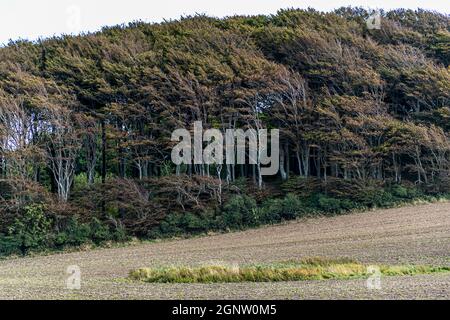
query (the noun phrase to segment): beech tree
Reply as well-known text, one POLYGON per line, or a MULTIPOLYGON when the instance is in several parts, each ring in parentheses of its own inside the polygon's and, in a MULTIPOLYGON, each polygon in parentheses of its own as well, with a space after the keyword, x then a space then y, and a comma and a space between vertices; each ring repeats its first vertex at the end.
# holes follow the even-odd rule
POLYGON ((351 186, 413 184, 422 189, 445 193, 450 183, 450 77, 448 53, 449 16, 422 10, 396 10, 382 13, 382 30, 368 30, 364 20, 372 13, 360 8, 342 8, 325 14, 314 10, 282 10, 271 16, 228 17, 224 19, 196 16, 159 24, 136 23, 106 28, 92 34, 57 37, 36 42, 16 41, 0 49, 0 180, 17 188, 0 188, 0 199, 15 192, 16 196, 32 184, 34 190, 45 190, 63 206, 73 206, 74 210, 90 210, 103 220, 124 221, 142 234, 168 210, 194 210, 208 206, 203 202, 220 203, 227 198, 227 192, 250 186, 260 194, 269 193, 280 184, 294 184, 293 190, 314 190, 332 183, 346 186, 343 192, 347 192, 351 186), (174 165, 170 158, 174 144, 170 139, 172 131, 179 128, 192 130, 195 121, 201 121, 204 129, 218 129, 225 138, 227 129, 280 129, 280 176, 262 177, 260 158, 253 164, 248 163, 251 155, 246 151, 244 164, 219 163, 174 165), (114 184, 128 189, 124 196, 135 196, 136 210, 113 198, 122 195, 117 188, 108 193, 114 184), (169 188, 174 188, 176 196, 169 196, 169 188))
POLYGON ((82 144, 80 132, 75 114, 65 107, 55 106, 48 109, 46 114, 48 123, 47 132, 47 147, 50 167, 57 186, 57 193, 60 200, 66 202, 69 197, 75 173, 75 162, 82 144))

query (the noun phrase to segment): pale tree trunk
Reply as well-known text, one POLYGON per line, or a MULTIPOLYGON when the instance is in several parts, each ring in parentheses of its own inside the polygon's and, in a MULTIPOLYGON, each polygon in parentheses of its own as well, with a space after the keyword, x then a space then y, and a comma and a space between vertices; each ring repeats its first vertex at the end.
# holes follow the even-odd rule
POLYGON ((61 201, 65 202, 68 200, 75 172, 75 161, 81 146, 81 142, 75 127, 74 128, 72 116, 69 110, 61 109, 50 110, 50 119, 51 123, 49 135, 49 141, 48 148, 51 166, 50 167, 54 177, 57 186, 58 196, 61 201))
POLYGON ((285 168, 285 152, 283 148, 280 151, 280 174, 283 181, 285 181, 287 178, 287 174, 285 168))

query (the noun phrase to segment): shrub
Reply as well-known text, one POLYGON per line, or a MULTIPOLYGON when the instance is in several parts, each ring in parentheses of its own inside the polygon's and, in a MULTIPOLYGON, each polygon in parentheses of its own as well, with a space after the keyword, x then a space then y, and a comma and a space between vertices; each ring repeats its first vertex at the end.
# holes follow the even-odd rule
POLYGON ((199 214, 189 213, 171 213, 164 219, 158 227, 153 228, 147 232, 147 237, 153 239, 157 238, 174 236, 184 234, 196 234, 208 231, 217 227, 214 218, 214 212, 206 211, 199 214))
POLYGON ((415 187, 411 186, 409 187, 404 185, 396 184, 387 189, 387 191, 391 193, 394 197, 402 199, 412 199, 423 196, 422 192, 415 187))
POLYGON ((256 201, 252 198, 248 196, 244 195, 239 195, 231 198, 225 205, 223 209, 223 220, 225 227, 232 228, 241 228, 247 226, 257 226, 260 222, 260 217, 259 211, 257 207, 256 201))
POLYGON ((389 191, 393 194, 393 196, 400 198, 408 198, 408 189, 401 185, 395 185, 391 187, 389 191))
POLYGON ((177 235, 182 233, 184 231, 182 230, 180 220, 181 222, 181 214, 177 213, 172 213, 167 216, 163 221, 161 221, 159 228, 155 228, 160 230, 155 230, 155 231, 159 231, 160 234, 171 236, 177 235))
POLYGON ((89 224, 83 224, 79 222, 77 218, 73 215, 68 221, 63 231, 56 234, 55 239, 55 244, 58 246, 63 246, 67 245, 72 246, 77 246, 81 245, 90 241, 91 229, 89 224))
POLYGON ((263 203, 260 209, 260 218, 263 223, 274 223, 279 222, 283 219, 281 218, 282 210, 282 205, 280 200, 278 199, 270 199, 263 202, 263 203))
POLYGON ((361 204, 366 207, 384 207, 392 205, 394 202, 394 198, 392 194, 383 190, 384 189, 370 189, 363 195, 358 199, 361 204))
POLYGON ((243 177, 239 177, 230 184, 230 189, 235 189, 239 191, 239 192, 246 193, 248 188, 248 183, 247 179, 243 177))
POLYGON ((10 228, 9 226, 8 235, 0 234, 0 256, 5 256, 13 254, 25 254, 32 250, 36 251, 48 249, 62 248, 68 246, 79 246, 86 243, 92 243, 99 244, 109 240, 120 241, 124 241, 128 239, 124 229, 120 224, 116 227, 112 228, 101 221, 95 218, 89 222, 81 223, 76 216, 72 216, 57 224, 45 214, 46 207, 41 204, 34 204, 24 208, 23 214, 16 218, 10 228))
POLYGON ((358 207, 357 204, 347 199, 339 199, 320 194, 317 199, 317 205, 318 209, 326 213, 341 213, 341 212, 350 210, 355 208, 358 207))
POLYGON ((282 209, 280 214, 281 218, 288 220, 290 219, 294 219, 299 216, 305 213, 305 209, 304 206, 299 198, 299 197, 294 194, 288 194, 281 202, 281 209, 282 209))
POLYGON ((274 223, 279 222, 282 220, 289 220, 294 219, 302 215, 307 212, 305 206, 297 195, 293 194, 289 194, 283 199, 270 199, 264 202, 260 210, 261 222, 268 223, 274 223))
POLYGON ((101 222, 96 218, 95 217, 89 225, 90 229, 90 237, 93 242, 97 244, 110 240, 112 240, 112 235, 109 229, 109 227, 101 222))
POLYGON ((88 243, 100 244, 105 241, 112 240, 119 242, 126 241, 128 238, 124 229, 120 224, 113 229, 101 221, 95 218, 90 223, 81 223, 76 216, 72 216, 68 220, 66 224, 62 226, 61 231, 54 235, 54 243, 57 247, 72 246, 79 246, 88 243))
POLYGON ((160 230, 164 233, 171 234, 175 235, 181 233, 198 233, 203 232, 209 229, 211 223, 208 217, 204 216, 199 216, 195 214, 191 213, 176 213, 174 214, 170 214, 165 221, 166 223, 162 229, 160 230))
POLYGON ((13 178, 7 179, 0 178, 0 234, 9 235, 11 226, 15 223, 16 219, 20 219, 24 216, 27 206, 32 206, 38 204, 45 206, 47 216, 50 216, 49 209, 52 205, 54 198, 45 188, 34 181, 23 179, 17 179, 13 178))
POLYGON ((154 227, 148 231, 146 235, 146 239, 161 239, 165 237, 166 237, 166 235, 162 233, 160 227, 154 227))
POLYGON ((127 234, 126 230, 123 225, 119 224, 114 230, 112 233, 111 238, 113 241, 120 242, 124 242, 129 240, 132 238, 127 234))
POLYGON ((188 233, 198 233, 203 232, 209 229, 211 224, 209 217, 205 215, 199 216, 195 214, 189 213, 185 213, 182 217, 181 221, 181 225, 183 229, 184 230, 188 233))
POLYGON ((21 253, 25 253, 32 249, 42 249, 48 246, 49 237, 51 229, 51 220, 44 214, 44 206, 40 204, 35 204, 26 207, 22 217, 16 218, 13 224, 9 229, 9 235, 15 239, 19 245, 21 253))
POLYGON ((21 249, 21 241, 15 237, 13 236, 9 236, 1 234, 0 235, 0 256, 6 256, 16 254, 21 254, 23 253, 21 249))

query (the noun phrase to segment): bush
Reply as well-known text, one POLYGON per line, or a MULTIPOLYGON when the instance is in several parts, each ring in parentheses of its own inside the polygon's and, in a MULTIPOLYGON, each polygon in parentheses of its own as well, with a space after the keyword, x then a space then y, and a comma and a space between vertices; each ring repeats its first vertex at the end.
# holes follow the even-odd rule
POLYGON ((318 206, 320 210, 327 212, 331 212, 335 213, 340 212, 341 208, 341 202, 339 199, 333 198, 323 195, 319 195, 318 200, 318 206))
POLYGON ((423 196, 423 194, 415 187, 408 187, 403 185, 397 184, 398 185, 394 185, 387 189, 387 191, 391 193, 395 198, 404 199, 412 199, 423 196))
POLYGON ((281 202, 279 199, 270 199, 263 202, 263 203, 260 209, 261 222, 270 224, 280 222, 282 219, 282 212, 283 210, 281 202))
POLYGON ((288 220, 293 219, 305 213, 305 208, 298 196, 294 194, 288 194, 281 202, 281 206, 282 210, 280 214, 281 218, 288 220))
POLYGON ((261 221, 265 223, 274 223, 279 222, 282 220, 291 220, 296 218, 306 213, 307 209, 298 196, 294 194, 289 194, 283 199, 270 199, 264 202, 260 210, 261 214, 261 221))
POLYGON ((239 191, 239 192, 246 193, 248 188, 248 183, 247 179, 243 177, 239 177, 230 184, 230 189, 235 189, 239 191))
POLYGON ((100 244, 111 240, 121 242, 125 241, 130 238, 126 234, 125 229, 119 225, 113 229, 109 226, 95 218, 89 223, 80 223, 76 217, 71 217, 68 222, 64 227, 62 231, 55 235, 55 244, 60 247, 65 246, 79 246, 83 244, 90 243, 100 244))
POLYGON ((113 241, 120 242, 124 242, 130 240, 131 238, 127 233, 125 228, 120 223, 114 230, 112 233, 111 238, 113 241))
POLYGON ((0 235, 0 256, 6 256, 16 254, 23 254, 22 250, 21 249, 21 241, 13 236, 9 236, 1 234, 0 235))
POLYGON ((90 241, 91 229, 89 224, 81 224, 75 216, 72 216, 68 221, 63 231, 56 234, 54 242, 58 246, 77 246, 81 245, 90 241))
POLYGON ((247 226, 257 226, 260 222, 260 214, 255 200, 249 196, 243 195, 239 195, 231 198, 228 203, 226 203, 223 209, 223 214, 222 218, 225 227, 227 227, 231 229, 236 228, 241 228, 247 226))
POLYGON ((156 228, 156 232, 163 235, 172 236, 180 234, 184 231, 181 227, 181 214, 177 213, 172 213, 174 214, 170 214, 162 221, 161 222, 159 228, 156 228))
POLYGON ((49 237, 51 229, 51 220, 44 214, 44 206, 40 204, 36 204, 25 207, 24 215, 15 219, 13 224, 9 229, 9 235, 15 239, 19 245, 20 251, 24 254, 33 249, 42 249, 48 246, 50 237, 49 237))
POLYGON ((95 217, 89 225, 90 229, 90 237, 93 242, 97 244, 110 240, 113 238, 111 233, 109 227, 101 222, 96 218, 95 217))
POLYGON ((319 194, 317 200, 317 208, 321 211, 327 213, 340 213, 354 209, 358 207, 358 205, 350 200, 346 199, 339 199, 331 197, 321 194, 319 194))
POLYGON ((182 216, 181 221, 181 228, 187 232, 188 233, 192 233, 194 234, 204 232, 210 229, 211 223, 210 218, 205 215, 199 216, 195 214, 190 213, 186 213, 182 216))
POLYGON ((215 221, 213 220, 214 216, 211 212, 206 211, 200 214, 188 213, 173 213, 168 215, 161 223, 158 227, 152 229, 147 233, 147 237, 154 239, 154 238, 175 236, 182 234, 198 234, 209 230, 215 228, 215 221))
POLYGON ((368 192, 363 195, 362 195, 360 199, 358 199, 361 204, 365 207, 386 207, 392 205, 395 201, 395 200, 392 194, 383 190, 384 189, 372 189, 367 191, 368 192))
POLYGON ((86 243, 91 243, 100 244, 108 240, 119 241, 124 241, 128 239, 124 229, 121 224, 113 229, 101 221, 95 218, 86 223, 80 223, 76 216, 72 216, 63 222, 58 224, 58 227, 54 226, 53 219, 49 218, 44 211, 47 208, 41 204, 34 204, 24 208, 23 214, 15 219, 14 222, 8 230, 8 235, 0 234, 0 256, 5 256, 13 254, 25 254, 31 251, 38 251, 48 249, 55 249, 70 246, 79 246, 86 243), (59 229, 56 233, 55 229, 59 229))

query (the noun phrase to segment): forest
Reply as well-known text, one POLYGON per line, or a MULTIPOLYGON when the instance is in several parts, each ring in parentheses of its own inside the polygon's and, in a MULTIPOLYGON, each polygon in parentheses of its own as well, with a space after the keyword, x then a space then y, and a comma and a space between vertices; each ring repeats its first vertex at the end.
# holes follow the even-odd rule
POLYGON ((450 190, 450 26, 448 15, 422 10, 398 10, 381 13, 381 29, 368 29, 365 19, 372 13, 360 8, 343 8, 327 13, 312 10, 287 9, 270 16, 235 16, 221 19, 200 15, 154 24, 139 22, 104 28, 98 32, 31 41, 12 41, 0 49, 0 255, 23 254, 32 251, 127 240, 131 237, 146 239, 244 228, 317 214, 335 214, 363 208, 390 206, 420 198, 448 197, 450 190), (275 128, 280 129, 280 170, 277 176, 261 176, 259 165, 174 165, 171 160, 171 132, 178 128, 191 128, 194 121, 202 121, 204 129, 275 128))

